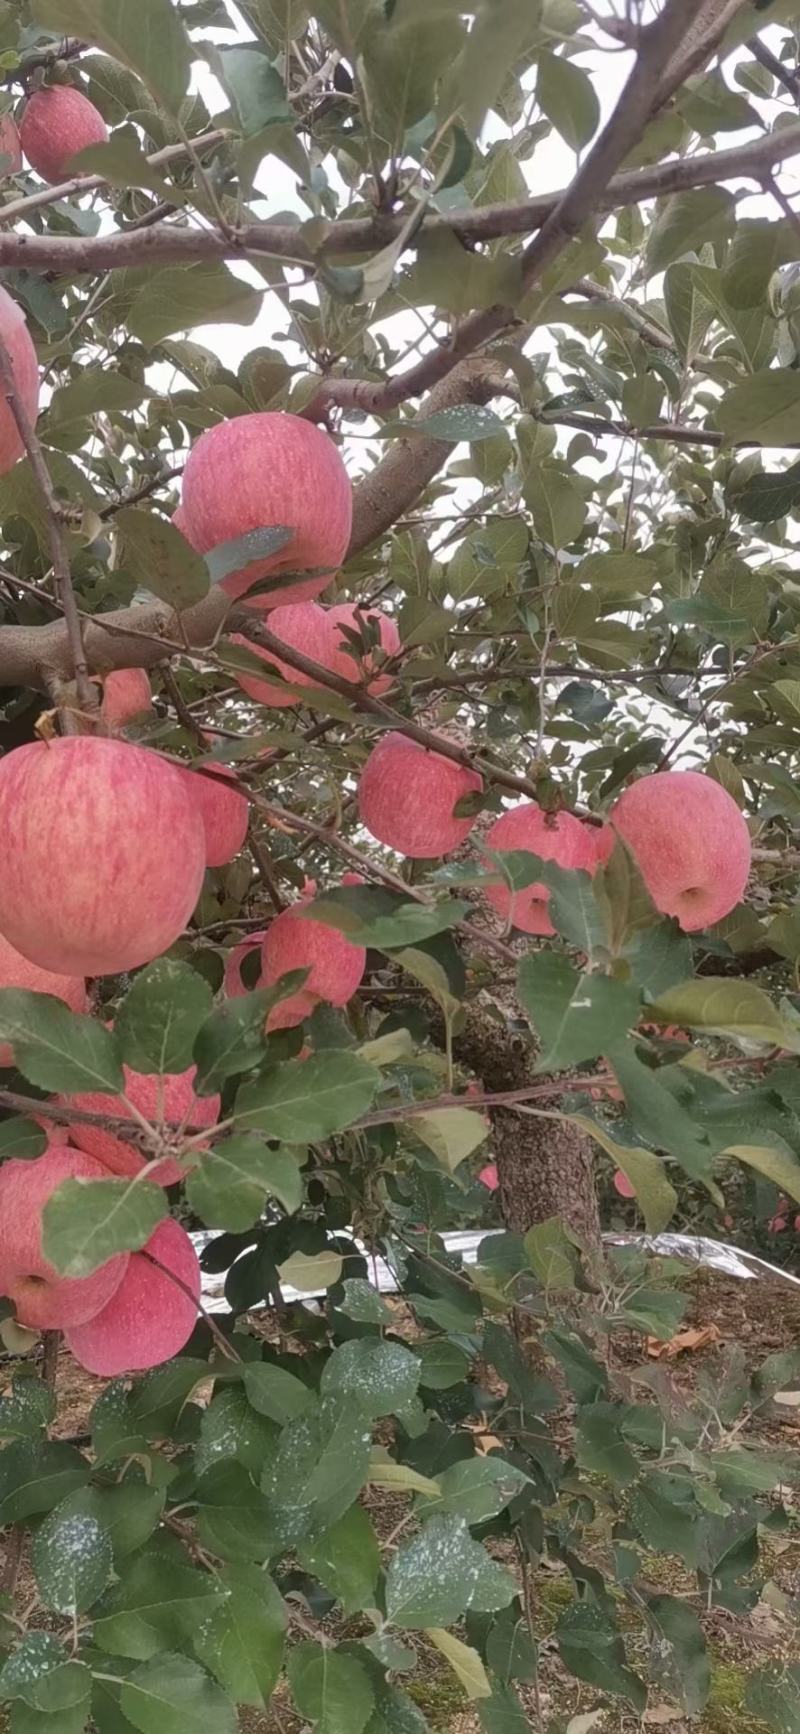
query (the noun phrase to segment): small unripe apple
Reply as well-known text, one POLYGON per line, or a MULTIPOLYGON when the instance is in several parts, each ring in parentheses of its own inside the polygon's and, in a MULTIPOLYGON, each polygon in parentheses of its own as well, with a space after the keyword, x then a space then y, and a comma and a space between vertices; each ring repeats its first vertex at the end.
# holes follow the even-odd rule
POLYGON ((383 736, 368 757, 361 774, 358 790, 359 815, 368 832, 377 840, 407 857, 421 859, 433 858, 452 852, 467 838, 475 822, 474 816, 458 817, 452 811, 459 801, 482 790, 482 778, 475 772, 394 732, 383 736))
MULTIPOLYGON (((141 1074, 124 1065, 124 1098, 98 1092, 87 1092, 70 1095, 67 1104, 81 1110, 134 1121, 128 1103, 155 1126, 166 1125, 181 1128, 188 1134, 215 1126, 219 1117, 220 1095, 197 1096, 193 1087, 197 1069, 194 1065, 179 1074, 141 1074)), ((134 1175, 143 1167, 146 1159, 143 1152, 118 1135, 98 1125, 75 1122, 71 1129, 72 1141, 102 1165, 105 1172, 123 1176, 134 1175)), ((170 1187, 185 1177, 186 1169, 172 1157, 165 1157, 147 1177, 157 1184, 170 1187)))
POLYGON ((77 1361, 89 1371, 108 1378, 157 1366, 179 1354, 190 1337, 196 1321, 201 1282, 199 1263, 187 1231, 173 1219, 161 1221, 143 1250, 131 1254, 121 1282, 107 1304, 86 1323, 65 1330, 65 1342, 77 1361))
POLYGON ((221 585, 231 597, 238 597, 268 575, 319 569, 318 575, 281 585, 258 599, 258 606, 272 607, 317 597, 341 564, 349 543, 352 520, 352 499, 349 478, 336 446, 326 433, 307 420, 284 412, 255 412, 213 425, 195 441, 183 472, 180 527, 187 540, 202 554, 254 531, 281 526, 293 532, 290 540, 275 552, 227 574, 221 585))
POLYGON ((361 983, 366 965, 366 949, 352 943, 337 929, 305 915, 306 898, 282 911, 269 925, 262 944, 262 986, 274 985, 282 976, 299 969, 308 969, 309 973, 301 990, 277 1006, 268 1021, 268 1029, 290 1027, 303 1021, 321 1000, 335 1006, 343 1006, 350 1000, 361 983))
POLYGON ((152 691, 149 677, 144 669, 131 668, 112 671, 104 677, 100 709, 103 720, 112 732, 117 732, 133 719, 152 711, 152 691))
MULTIPOLYGON (((589 829, 568 812, 547 813, 534 801, 522 803, 501 815, 487 831, 485 841, 491 849, 499 852, 526 851, 566 868, 581 868, 593 874, 599 865, 597 849, 589 829)), ((550 892, 545 884, 538 882, 513 894, 506 884, 487 886, 486 897, 500 915, 521 931, 542 935, 555 932, 548 910, 550 892)))
POLYGON ((366 679, 369 692, 378 696, 393 684, 394 675, 375 671, 375 652, 368 648, 362 658, 350 635, 354 633, 365 638, 369 642, 368 624, 377 629, 380 650, 386 658, 395 657, 401 649, 400 636, 396 620, 375 608, 362 608, 359 604, 346 603, 333 606, 327 610, 328 621, 334 635, 334 659, 330 665, 333 672, 345 679, 358 683, 366 679))
MULTIPOLYGON (((268 616, 269 630, 289 647, 328 667, 332 667, 334 654, 328 611, 312 600, 274 608, 268 616)), ((295 687, 314 687, 312 677, 298 671, 246 637, 233 633, 231 642, 243 646, 265 663, 267 669, 278 669, 283 678, 272 682, 245 671, 232 671, 241 689, 258 703, 274 708, 284 708, 299 703, 297 697, 286 689, 286 681, 295 687)))
POLYGON ((102 1179, 106 1171, 86 1153, 61 1144, 49 1147, 43 1155, 31 1161, 12 1159, 0 1165, 0 1293, 13 1300, 19 1322, 34 1329, 59 1329, 84 1323, 103 1308, 119 1287, 128 1265, 128 1254, 116 1255, 88 1276, 79 1278, 62 1277, 45 1257, 42 1248, 42 1211, 51 1196, 63 1182, 70 1179, 93 1180, 102 1179))
MULTIPOLYGON (((85 980, 81 977, 56 974, 33 963, 17 951, 4 936, 0 934, 0 989, 15 988, 52 996, 63 1001, 73 1012, 82 1013, 87 1009, 87 994, 85 980)), ((6 1043, 0 1043, 0 1067, 11 1067, 14 1063, 13 1047, 6 1043)))
POLYGON ((162 954, 178 938, 197 902, 205 871, 205 838, 202 818, 183 771, 142 747, 106 737, 74 736, 24 744, 0 760, 0 833, 4 843, 0 881, 0 930, 17 950, 42 967, 64 975, 104 975, 129 970, 162 954))
POLYGON ((93 145, 107 143, 109 134, 105 122, 96 107, 76 88, 66 85, 52 85, 36 91, 30 96, 26 104, 19 131, 23 151, 31 167, 48 183, 57 184, 69 177, 71 160, 81 151, 93 145))
POLYGON ((741 899, 746 888, 751 862, 751 841, 746 821, 732 796, 714 779, 696 771, 653 772, 627 787, 610 812, 610 823, 632 850, 655 906, 664 914, 675 917, 685 932, 699 931, 723 919, 741 899))
MULTIPOLYGON (((4 288, 0 287, 0 339, 9 355, 15 388, 31 424, 35 424, 38 412, 39 394, 39 367, 37 354, 21 309, 4 288)), ((10 407, 4 395, 0 394, 0 475, 7 473, 25 452, 25 446, 10 407)))
POLYGON ((191 794, 200 814, 204 829, 207 867, 218 867, 230 862, 240 851, 246 838, 249 820, 249 803, 237 787, 229 787, 230 782, 236 780, 234 771, 228 766, 216 765, 201 772, 189 771, 185 773, 191 794))
POLYGON ((0 179, 18 174, 22 167, 22 153, 19 132, 13 115, 8 112, 0 116, 0 158, 6 159, 0 165, 0 179))

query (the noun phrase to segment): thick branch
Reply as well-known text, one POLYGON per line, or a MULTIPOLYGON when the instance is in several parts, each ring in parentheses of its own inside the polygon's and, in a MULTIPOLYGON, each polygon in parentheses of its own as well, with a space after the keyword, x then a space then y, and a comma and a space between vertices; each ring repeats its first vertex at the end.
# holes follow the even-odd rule
MULTIPOLYGON (((260 253, 306 261, 312 269, 319 260, 342 255, 368 254, 396 239, 406 218, 377 216, 343 220, 332 225, 323 245, 315 255, 303 240, 298 225, 270 222, 241 225, 231 239, 217 230, 161 222, 148 229, 86 237, 47 235, 0 235, 0 265, 76 275, 127 266, 175 264, 210 258, 233 258, 260 253)), ((619 174, 595 194, 587 214, 601 215, 643 201, 698 187, 743 178, 761 181, 764 171, 800 153, 800 122, 731 149, 707 153, 619 174)), ((564 191, 510 204, 492 204, 471 210, 426 216, 415 236, 448 231, 470 244, 537 230, 552 216, 567 195, 564 191)), ((0 208, 0 225, 68 191, 77 189, 72 181, 0 208)), ((76 181, 81 191, 105 184, 102 176, 85 176, 76 181)), ((168 159, 164 150, 147 159, 156 166, 168 159)), ((227 135, 208 134, 194 143, 196 147, 227 135)), ((185 154, 183 145, 166 147, 175 156, 185 154)))

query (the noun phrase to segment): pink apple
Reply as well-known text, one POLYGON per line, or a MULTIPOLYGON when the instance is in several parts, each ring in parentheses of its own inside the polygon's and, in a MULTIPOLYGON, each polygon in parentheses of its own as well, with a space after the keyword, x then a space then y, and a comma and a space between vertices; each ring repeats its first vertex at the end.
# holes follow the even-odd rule
POLYGON ((132 668, 112 671, 104 677, 101 705, 102 718, 112 733, 121 729, 131 720, 152 711, 152 692, 149 677, 144 669, 132 668))
MULTIPOLYGON (((267 623, 271 632, 290 648, 329 668, 334 664, 333 636, 328 611, 312 600, 273 608, 269 614, 267 623)), ((273 681, 262 679, 250 672, 233 670, 234 677, 244 692, 261 704, 274 708, 284 708, 297 704, 299 699, 286 689, 286 681, 293 686, 313 688, 315 684, 311 676, 298 671, 243 635, 233 634, 230 642, 243 646, 265 663, 267 669, 278 669, 283 678, 273 681)))
MULTIPOLYGON (((0 287, 0 337, 9 357, 16 391, 30 422, 35 425, 38 413, 39 393, 39 367, 37 354, 21 309, 4 288, 0 287)), ((4 395, 0 394, 0 475, 7 473, 25 452, 25 446, 10 407, 4 395)))
MULTIPOLYGON (((84 977, 55 974, 31 962, 21 954, 0 934, 0 989, 16 988, 49 995, 62 1000, 72 1011, 81 1013, 87 1010, 87 992, 84 977)), ((7 1067, 14 1064, 13 1048, 10 1044, 0 1043, 0 1067, 7 1067)))
POLYGON ((450 853, 467 838, 475 822, 474 816, 459 818, 452 811, 460 800, 482 790, 482 778, 475 772, 394 732, 383 736, 368 757, 361 774, 358 791, 359 817, 373 838, 409 858, 427 859, 450 853))
POLYGON ((169 1218, 158 1225, 143 1251, 132 1253, 122 1280, 108 1303, 87 1322, 65 1330, 65 1342, 77 1361, 89 1371, 108 1378, 157 1366, 179 1354, 190 1337, 196 1321, 201 1282, 198 1259, 186 1230, 177 1222, 169 1218))
POLYGON ((226 786, 236 781, 236 773, 229 767, 221 765, 207 765, 203 772, 186 771, 187 783, 203 822, 206 852, 206 864, 210 867, 218 867, 231 861, 240 851, 246 838, 249 820, 249 802, 237 787, 226 786))
POLYGON ((723 919, 742 898, 747 884, 751 859, 751 841, 746 821, 732 796, 714 779, 689 770, 653 773, 628 786, 611 810, 610 822, 632 850, 654 903, 662 913, 675 917, 684 931, 699 931, 723 919))
POLYGON ((343 1006, 350 1000, 361 983, 366 965, 366 949, 351 943, 339 930, 304 915, 305 899, 283 911, 271 923, 265 935, 262 947, 262 985, 272 985, 289 972, 304 968, 310 972, 301 990, 274 1008, 268 1019, 268 1029, 290 1027, 303 1021, 320 1000, 335 1006, 343 1006))
MULTIPOLYGON (((570 869, 581 868, 593 874, 599 864, 595 843, 587 828, 569 812, 547 813, 534 801, 523 803, 502 814, 487 831, 485 841, 493 851, 526 851, 570 869)), ((500 915, 521 931, 543 935, 555 932, 548 910, 550 891, 541 881, 513 894, 505 883, 486 888, 486 897, 500 915)))
POLYGON ((197 902, 205 871, 205 838, 202 820, 183 771, 146 749, 118 740, 93 736, 72 736, 26 744, 0 760, 0 833, 3 839, 3 868, 0 877, 0 932, 25 956, 42 967, 64 975, 103 975, 131 969, 160 955, 178 938, 197 902))
POLYGON ((86 1153, 61 1144, 48 1147, 43 1155, 31 1161, 11 1159, 0 1165, 0 1293, 14 1301, 18 1322, 32 1329, 58 1329, 81 1324, 95 1316, 117 1291, 128 1266, 128 1254, 118 1254, 87 1277, 69 1278, 61 1276, 43 1254, 41 1238, 42 1210, 51 1196, 66 1179, 101 1180, 106 1171, 86 1153))
POLYGON ((245 984, 242 978, 242 964, 255 951, 259 951, 265 936, 265 929, 251 935, 237 944, 231 951, 226 960, 223 983, 223 992, 228 997, 240 997, 251 991, 245 984))
MULTIPOLYGON (((220 1111, 220 1095, 197 1096, 193 1087, 197 1069, 194 1065, 179 1074, 154 1075, 137 1073, 126 1065, 124 1070, 124 1094, 130 1104, 153 1125, 182 1128, 188 1134, 216 1126, 220 1111)), ((91 1123, 75 1122, 71 1130, 72 1140, 110 1173, 126 1176, 138 1173, 146 1159, 141 1151, 117 1135, 91 1123)), ((132 1119, 125 1101, 118 1097, 98 1092, 71 1094, 67 1104, 83 1111, 132 1119)), ((167 1157, 147 1178, 168 1187, 184 1178, 186 1170, 177 1160, 167 1157)))
POLYGON ((105 122, 97 109, 80 91, 68 85, 53 85, 34 92, 27 101, 20 126, 20 141, 30 166, 47 182, 57 185, 69 175, 73 157, 90 146, 108 142, 108 132, 105 122))
POLYGON ((273 607, 318 596, 344 559, 350 540, 352 513, 351 485, 338 450, 328 435, 311 422, 288 413, 267 411, 243 415, 211 427, 194 443, 182 476, 181 530, 201 554, 260 529, 282 526, 292 531, 291 539, 281 549, 227 575, 222 586, 232 597, 238 597, 268 575, 320 569, 319 574, 277 587, 259 603, 273 607))
POLYGON ((618 1195, 626 1199, 634 1198, 636 1195, 635 1189, 628 1177, 622 1170, 617 1169, 614 1174, 613 1179, 613 1184, 618 1195))
POLYGON ((496 1191, 499 1186, 499 1178, 497 1164, 492 1162, 484 1166, 481 1170, 478 1176, 479 1182, 486 1188, 492 1192, 496 1191))

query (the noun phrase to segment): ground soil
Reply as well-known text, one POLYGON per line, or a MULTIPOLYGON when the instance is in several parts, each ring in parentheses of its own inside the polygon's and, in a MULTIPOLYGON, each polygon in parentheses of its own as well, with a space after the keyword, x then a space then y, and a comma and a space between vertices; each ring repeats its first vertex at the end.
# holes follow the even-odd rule
MULTIPOLYGON (((659 1561, 658 1587, 686 1598, 701 1616, 712 1660, 712 1693, 703 1717, 690 1724, 655 1693, 643 1720, 606 1700, 601 1719, 591 1728, 595 1734, 767 1734, 766 1725, 748 1716, 743 1703, 748 1676, 769 1662, 800 1661, 800 1498, 795 1525, 766 1544, 767 1590, 750 1615, 734 1617, 720 1609, 704 1610, 692 1578, 675 1559, 659 1561)), ((689 1284, 690 1303, 686 1323, 700 1327, 712 1323, 720 1333, 717 1345, 684 1355, 670 1365, 675 1380, 689 1395, 699 1370, 727 1345, 742 1344, 750 1366, 756 1367, 768 1353, 800 1344, 800 1292, 770 1278, 747 1282, 731 1280, 700 1270, 689 1284)), ((538 1705, 531 1687, 521 1691, 533 1734, 563 1734, 572 1717, 594 1710, 604 1699, 595 1689, 577 1683, 562 1669, 552 1637, 553 1628, 572 1594, 566 1572, 558 1566, 538 1571, 534 1583, 534 1621, 542 1645, 538 1705)), ((480 1721, 437 1654, 420 1644, 418 1670, 403 1681, 426 1717, 434 1734, 480 1734, 480 1721)), ((59 1363, 59 1436, 80 1435, 85 1429, 89 1409, 104 1384, 81 1371, 66 1353, 59 1363)), ((241 1734, 301 1734, 301 1725, 281 1691, 267 1714, 245 1710, 240 1717, 241 1734)), ((789 1410, 785 1421, 773 1415, 749 1441, 781 1446, 783 1452, 800 1451, 800 1422, 791 1418, 799 1412, 789 1410)), ((369 1497, 370 1512, 380 1538, 387 1540, 407 1508, 402 1500, 373 1492, 369 1497)), ((618 1342, 616 1363, 623 1368, 642 1360, 642 1339, 618 1342)), ((332 1637, 345 1634, 333 1617, 326 1627, 332 1637)), ((0 1363, 0 1390, 13 1367, 0 1363)), ((630 1632, 631 1662, 636 1665, 636 1634, 630 1632)), ((346 1635, 355 1636, 360 1628, 350 1622, 346 1635)), ((0 1734, 6 1729, 0 1712, 0 1734)))

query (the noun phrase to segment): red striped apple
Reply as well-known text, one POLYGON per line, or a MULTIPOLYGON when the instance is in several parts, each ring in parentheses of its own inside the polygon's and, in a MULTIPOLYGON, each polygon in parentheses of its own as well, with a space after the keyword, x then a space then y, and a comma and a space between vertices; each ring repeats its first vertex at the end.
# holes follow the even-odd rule
POLYGON ((197 902, 205 871, 205 837, 202 819, 183 770, 141 747, 105 737, 73 736, 25 744, 0 760, 0 833, 3 839, 3 868, 0 878, 0 931, 29 961, 63 975, 104 975, 129 970, 160 955, 178 938, 197 902))
POLYGON ((20 126, 20 138, 23 150, 31 167, 48 183, 57 184, 67 178, 73 157, 89 146, 106 143, 109 135, 105 122, 96 107, 76 87, 65 85, 53 85, 34 92, 27 101, 20 126))
POLYGON ((327 434, 309 421, 284 412, 256 412, 219 423, 204 432, 194 444, 183 472, 179 527, 193 546, 202 554, 258 530, 281 526, 291 531, 291 539, 278 550, 227 574, 221 585, 233 598, 241 595, 268 575, 319 569, 317 575, 281 585, 258 599, 258 606, 269 608, 318 596, 343 561, 349 542, 352 522, 352 499, 349 479, 337 448, 327 434))
MULTIPOLYGON (((16 391, 31 423, 35 423, 38 413, 39 391, 39 367, 37 354, 21 309, 4 288, 0 287, 0 338, 9 356, 16 391)), ((25 447, 10 406, 4 396, 0 393, 0 475, 7 473, 24 453, 25 447)))
POLYGON ((65 1342, 77 1361, 89 1371, 108 1378, 157 1366, 179 1354, 190 1337, 196 1321, 201 1288, 200 1266, 189 1235, 180 1223, 168 1218, 160 1223, 143 1249, 130 1255, 122 1280, 107 1304, 88 1321, 65 1330, 65 1342))
POLYGON ((452 810, 460 800, 482 790, 482 779, 475 772, 394 732, 384 735, 369 755, 359 780, 358 799, 361 821, 373 837, 404 856, 421 859, 437 857, 452 852, 467 838, 475 822, 474 816, 457 817, 452 810))
POLYGON ((723 919, 740 902, 747 884, 751 860, 751 841, 746 821, 732 796, 715 780, 699 772, 687 770, 651 773, 626 788, 610 812, 610 823, 633 852, 652 898, 660 912, 676 918, 684 932, 699 931, 723 919))
MULTIPOLYGON (((486 832, 485 841, 493 851, 527 851, 566 868, 580 868, 594 874, 599 864, 598 852, 590 829, 568 812, 546 813, 535 801, 522 803, 501 815, 486 832)), ((486 890, 487 899, 501 916, 519 930, 540 935, 552 934, 555 930, 548 911, 550 892, 541 881, 512 894, 507 884, 490 885, 486 890)))
POLYGON ((101 1180, 106 1171, 86 1153, 58 1143, 33 1161, 11 1159, 0 1166, 0 1293, 14 1301, 18 1322, 33 1329, 59 1329, 84 1323, 98 1313, 118 1290, 128 1264, 128 1254, 116 1255, 85 1278, 68 1278, 61 1276, 43 1254, 41 1232, 42 1211, 50 1196, 68 1179, 101 1180))

